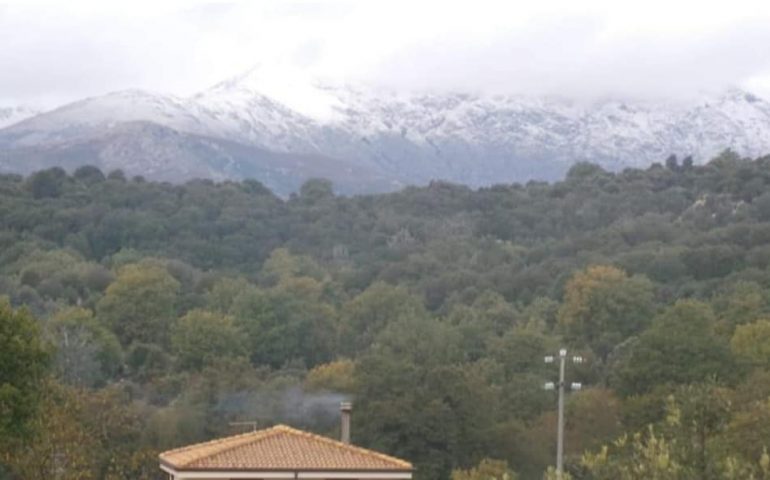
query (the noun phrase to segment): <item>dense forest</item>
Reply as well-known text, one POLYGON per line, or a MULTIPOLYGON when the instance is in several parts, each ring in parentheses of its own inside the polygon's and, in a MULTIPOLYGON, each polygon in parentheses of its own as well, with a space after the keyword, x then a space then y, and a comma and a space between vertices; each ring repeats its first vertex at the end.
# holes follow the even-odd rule
POLYGON ((70 174, 58 168, 0 180, 0 479, 158 479, 157 453, 162 450, 239 431, 231 422, 255 421, 263 428, 279 421, 336 437, 339 400, 353 400, 353 441, 414 462, 418 480, 537 479, 549 477, 555 449, 556 397, 542 387, 558 373, 542 359, 564 346, 587 361, 568 368, 568 380, 584 384, 567 399, 566 467, 572 479, 622 480, 770 479, 770 158, 742 159, 728 151, 703 166, 671 157, 663 164, 613 173, 591 164, 576 164, 562 182, 501 185, 476 190, 441 182, 383 195, 342 197, 324 180, 309 180, 291 198, 278 198, 257 181, 158 183, 83 166, 70 174))

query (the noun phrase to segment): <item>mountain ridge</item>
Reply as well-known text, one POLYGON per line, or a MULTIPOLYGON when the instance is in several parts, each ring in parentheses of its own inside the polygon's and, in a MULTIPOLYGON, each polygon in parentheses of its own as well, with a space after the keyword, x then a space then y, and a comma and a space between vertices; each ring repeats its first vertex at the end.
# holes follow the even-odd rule
POLYGON ((18 105, 20 106, 4 107, 0 106, 0 129, 16 124, 24 120, 36 116, 44 111, 23 105, 18 105))
MULTIPOLYGON (((603 100, 585 103, 554 97, 408 92, 317 82, 300 88, 288 83, 282 94, 264 95, 255 72, 248 72, 187 97, 151 93, 140 90, 126 90, 80 100, 0 129, 0 171, 24 171, 31 151, 51 153, 45 159, 38 155, 37 165, 56 164, 56 155, 66 155, 68 145, 92 144, 101 148, 96 156, 97 164, 114 166, 122 161, 139 175, 153 170, 141 166, 173 162, 165 145, 156 145, 159 153, 154 153, 152 134, 139 139, 136 129, 121 138, 121 126, 135 122, 147 122, 183 134, 190 144, 175 145, 181 158, 195 156, 198 167, 187 172, 180 168, 179 180, 185 180, 193 170, 214 179, 243 178, 246 173, 224 169, 221 159, 214 158, 206 169, 200 146, 200 138, 229 152, 234 144, 264 152, 327 159, 322 165, 342 164, 350 167, 298 168, 304 162, 287 162, 284 175, 296 178, 292 186, 320 172, 337 184, 341 175, 337 168, 365 171, 376 187, 388 190, 408 184, 424 184, 435 179, 467 184, 476 187, 495 183, 558 179, 575 162, 590 161, 612 170, 650 165, 674 153, 704 162, 727 148, 750 158, 770 152, 770 102, 738 89, 685 102, 603 100), (125 146, 130 142, 144 143, 139 159, 116 154, 109 141, 125 146), (305 108, 291 108, 281 96, 291 95, 296 92, 295 104, 304 102, 305 108)), ((262 155, 257 154, 247 171, 253 173, 262 155)), ((346 192, 353 182, 348 174, 346 192)), ((271 186, 269 178, 256 177, 271 186)))

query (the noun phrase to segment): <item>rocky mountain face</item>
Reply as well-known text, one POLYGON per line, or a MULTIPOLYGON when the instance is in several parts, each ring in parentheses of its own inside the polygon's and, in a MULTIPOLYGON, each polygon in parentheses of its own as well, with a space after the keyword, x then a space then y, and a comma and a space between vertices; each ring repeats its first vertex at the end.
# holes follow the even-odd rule
POLYGON ((69 168, 88 163, 108 170, 120 168, 128 173, 175 182, 197 177, 216 179, 256 178, 283 195, 295 190, 306 179, 319 176, 331 179, 341 192, 354 193, 392 190, 408 184, 421 184, 438 179, 476 186, 559 177, 576 161, 592 161, 614 170, 626 167, 644 167, 663 160, 670 154, 692 155, 696 162, 706 161, 728 147, 747 157, 770 153, 770 102, 736 89, 718 95, 674 103, 612 100, 584 103, 555 98, 474 95, 458 93, 408 93, 318 82, 290 88, 280 94, 266 94, 258 71, 232 78, 196 95, 184 98, 137 91, 124 91, 83 100, 16 122, 0 129, 0 171, 25 172, 58 164, 69 168))

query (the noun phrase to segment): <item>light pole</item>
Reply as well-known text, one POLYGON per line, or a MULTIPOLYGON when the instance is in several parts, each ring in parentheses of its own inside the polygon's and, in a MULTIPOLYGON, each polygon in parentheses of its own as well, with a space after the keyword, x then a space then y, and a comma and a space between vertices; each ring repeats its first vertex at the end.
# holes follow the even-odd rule
MULTIPOLYGON (((546 390, 558 390, 558 413, 557 436, 556 470, 557 478, 562 478, 563 470, 564 432, 564 410, 565 384, 565 375, 567 356, 567 349, 561 348, 558 355, 559 363, 559 376, 558 387, 552 382, 546 382, 544 386, 546 390)), ((582 388, 582 384, 574 382, 570 386, 571 391, 577 391, 582 388)), ((571 360, 575 364, 582 364, 584 359, 580 356, 573 356, 571 360)), ((545 363, 554 363, 554 356, 545 356, 545 363)))

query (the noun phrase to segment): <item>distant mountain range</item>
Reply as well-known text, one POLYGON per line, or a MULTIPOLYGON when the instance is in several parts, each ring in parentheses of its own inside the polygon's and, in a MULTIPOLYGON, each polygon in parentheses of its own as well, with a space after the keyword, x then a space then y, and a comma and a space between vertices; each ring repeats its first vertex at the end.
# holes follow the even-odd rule
POLYGON ((128 174, 176 182, 192 178, 231 179, 255 178, 283 195, 296 190, 309 177, 327 177, 344 193, 386 191, 439 179, 476 186, 559 177, 576 161, 591 161, 613 170, 629 167, 644 167, 663 160, 672 153, 705 161, 727 148, 749 157, 770 153, 770 102, 734 88, 721 94, 677 103, 608 100, 583 103, 556 98, 448 93, 409 93, 319 82, 287 87, 282 95, 266 93, 259 70, 253 70, 187 98, 129 90, 81 100, 44 113, 22 108, 0 109, 0 171, 24 173, 56 165, 71 169, 84 164, 93 164, 107 171, 120 168, 128 174))

